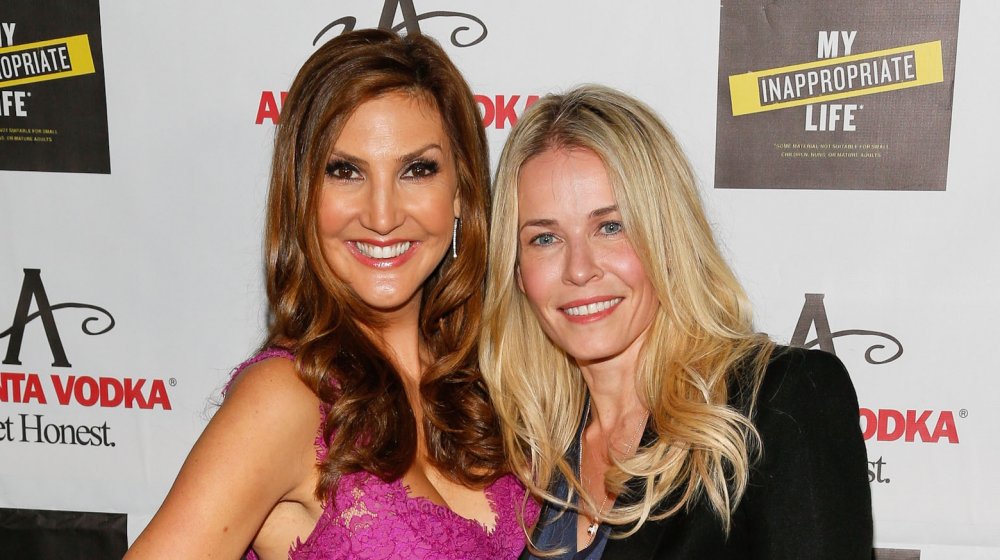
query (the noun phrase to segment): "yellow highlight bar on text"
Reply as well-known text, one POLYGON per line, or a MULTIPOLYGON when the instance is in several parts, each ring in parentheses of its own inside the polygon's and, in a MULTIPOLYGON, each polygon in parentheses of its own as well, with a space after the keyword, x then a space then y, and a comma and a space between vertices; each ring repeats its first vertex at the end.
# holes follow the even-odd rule
POLYGON ((90 74, 95 73, 95 66, 87 34, 73 36, 17 45, 0 49, 0 88, 90 74), (43 72, 39 67, 30 71, 26 70, 25 63, 30 63, 34 66, 40 66, 38 56, 52 57, 45 59, 52 65, 58 68, 53 71, 43 72), (70 69, 59 69, 63 56, 68 58, 70 69), (32 52, 38 53, 34 57, 30 56, 32 52), (53 64, 53 60, 61 61, 53 64))
POLYGON ((921 86, 943 82, 943 69, 941 41, 934 41, 900 47, 788 66, 730 76, 729 81, 733 116, 737 116, 793 107, 921 86), (761 80, 778 76, 787 76, 791 80, 800 77, 806 82, 806 75, 814 78, 826 69, 827 76, 837 67, 848 67, 865 61, 912 53, 916 75, 914 79, 805 96, 793 95, 794 99, 769 103, 762 99, 761 80))

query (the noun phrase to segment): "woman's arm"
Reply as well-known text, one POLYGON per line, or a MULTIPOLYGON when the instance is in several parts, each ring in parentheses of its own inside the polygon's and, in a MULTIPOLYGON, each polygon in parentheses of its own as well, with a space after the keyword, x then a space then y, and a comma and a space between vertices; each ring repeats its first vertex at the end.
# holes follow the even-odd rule
POLYGON ((872 545, 872 516, 865 444, 860 430, 857 398, 846 369, 836 357, 825 352, 787 349, 770 364, 759 394, 755 422, 762 439, 763 459, 753 470, 744 504, 756 558, 775 560, 797 559, 870 560, 872 545))
POLYGON ((126 559, 169 558, 239 558, 247 548, 276 504, 293 493, 311 495, 316 460, 314 444, 319 422, 319 400, 295 373, 293 361, 281 358, 270 358, 249 366, 231 387, 225 400, 192 449, 160 509, 127 553, 126 559))

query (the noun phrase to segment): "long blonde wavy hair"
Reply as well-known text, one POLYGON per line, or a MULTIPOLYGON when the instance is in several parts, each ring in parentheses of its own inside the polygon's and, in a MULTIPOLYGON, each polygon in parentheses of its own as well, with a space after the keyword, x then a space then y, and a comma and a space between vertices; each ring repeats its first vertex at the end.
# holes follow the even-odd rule
POLYGON ((666 518, 704 496, 727 532, 732 513, 744 492, 759 438, 750 420, 757 388, 774 346, 766 336, 754 332, 747 297, 721 255, 704 212, 689 164, 674 137, 653 111, 639 101, 607 87, 586 84, 561 95, 545 95, 520 118, 503 149, 494 184, 483 335, 480 346, 480 366, 500 418, 511 469, 536 497, 569 507, 574 493, 594 512, 598 507, 564 457, 576 434, 586 396, 586 386, 573 359, 548 340, 514 278, 518 264, 518 176, 526 161, 550 149, 585 149, 598 155, 606 168, 628 237, 658 297, 659 307, 646 338, 636 374, 636 390, 650 413, 650 427, 659 437, 609 469, 605 482, 609 491, 620 493, 629 477, 643 480, 644 493, 634 505, 616 506, 601 517, 608 523, 632 526, 618 535, 632 534, 645 520, 666 518), (571 496, 553 496, 548 489, 557 471, 569 481, 571 496))

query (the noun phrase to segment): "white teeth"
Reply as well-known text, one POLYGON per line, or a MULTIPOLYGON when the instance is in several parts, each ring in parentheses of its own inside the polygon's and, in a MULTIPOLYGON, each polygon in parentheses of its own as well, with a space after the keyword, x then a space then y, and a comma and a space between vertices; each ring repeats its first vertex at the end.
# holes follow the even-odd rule
POLYGON ((610 300, 574 307, 564 309, 564 312, 573 316, 578 316, 591 315, 608 309, 620 303, 623 299, 619 297, 610 300))
POLYGON ((398 257, 407 251, 411 247, 411 242, 403 242, 384 247, 360 242, 354 242, 355 247, 364 255, 370 258, 379 259, 388 259, 398 257))

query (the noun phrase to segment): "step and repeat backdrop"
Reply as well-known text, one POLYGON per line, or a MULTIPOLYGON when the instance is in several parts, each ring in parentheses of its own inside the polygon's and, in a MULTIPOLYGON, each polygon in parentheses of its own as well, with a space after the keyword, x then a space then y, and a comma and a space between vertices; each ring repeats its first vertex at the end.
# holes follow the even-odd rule
POLYGON ((1000 312, 1000 200, 991 169, 998 160, 992 136, 1000 127, 995 101, 1000 5, 982 0, 871 0, 574 2, 415 0, 265 2, 259 0, 164 3, 32 0, 0 0, 0 442, 0 550, 46 556, 34 543, 89 538, 93 557, 118 557, 154 515, 190 447, 214 411, 227 376, 263 339, 266 308, 262 290, 261 231, 273 131, 294 72, 319 44, 350 29, 379 27, 433 36, 451 54, 475 90, 495 160, 512 125, 536 97, 590 81, 617 87, 646 101, 671 125, 692 160, 719 240, 754 302, 758 326, 780 342, 833 351, 847 364, 860 397, 859 421, 867 442, 878 557, 889 559, 1000 559, 1000 411, 1000 371, 994 324, 1000 312))

